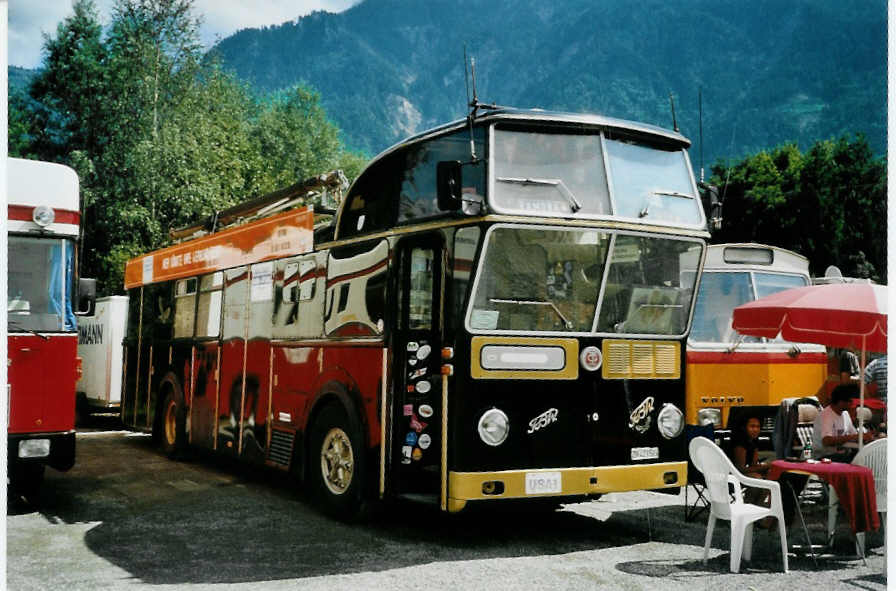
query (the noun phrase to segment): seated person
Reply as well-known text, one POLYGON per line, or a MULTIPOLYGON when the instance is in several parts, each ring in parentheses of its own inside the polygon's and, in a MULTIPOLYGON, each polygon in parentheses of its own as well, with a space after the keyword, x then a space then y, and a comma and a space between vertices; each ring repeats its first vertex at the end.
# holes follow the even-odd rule
MULTIPOLYGON (((857 442, 859 436, 848 411, 851 405, 852 400, 858 396, 858 387, 854 384, 839 384, 831 393, 830 403, 819 413, 814 422, 812 447, 813 446, 813 458, 828 458, 835 461, 849 462, 855 454, 855 450, 844 449, 843 444, 851 442, 857 442)), ((862 439, 867 442, 872 439, 872 433, 864 433, 862 439)))
POLYGON ((747 416, 739 426, 732 434, 731 445, 731 459, 737 469, 748 477, 763 478, 769 467, 767 463, 759 461, 757 443, 761 428, 760 419, 756 416, 747 416))
MULTIPOLYGON (((746 476, 754 478, 764 478, 769 466, 766 462, 759 462, 757 443, 761 428, 760 419, 756 416, 746 416, 739 424, 738 428, 732 432, 729 456, 737 469, 746 476)), ((750 488, 745 493, 745 502, 760 505, 766 505, 767 490, 750 488)), ((764 523, 760 527, 764 527, 768 524, 764 523)))

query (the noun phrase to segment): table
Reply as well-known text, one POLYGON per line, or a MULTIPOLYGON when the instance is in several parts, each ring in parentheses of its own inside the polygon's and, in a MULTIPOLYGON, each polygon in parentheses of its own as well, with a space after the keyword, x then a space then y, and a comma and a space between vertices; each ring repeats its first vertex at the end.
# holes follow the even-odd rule
POLYGON ((834 488, 846 515, 848 516, 853 533, 877 530, 880 526, 876 502, 875 484, 872 471, 867 467, 837 462, 794 462, 782 460, 773 460, 767 475, 767 479, 778 480, 784 472, 795 472, 814 475, 828 483, 834 488))

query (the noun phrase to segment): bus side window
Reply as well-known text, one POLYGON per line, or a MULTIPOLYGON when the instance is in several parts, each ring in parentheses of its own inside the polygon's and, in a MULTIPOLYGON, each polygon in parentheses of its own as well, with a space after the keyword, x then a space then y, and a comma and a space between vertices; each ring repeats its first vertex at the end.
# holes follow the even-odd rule
POLYGON ((477 250, 481 232, 480 227, 467 227, 458 229, 455 233, 452 266, 452 288, 450 294, 453 301, 449 309, 453 311, 453 318, 449 320, 454 328, 462 326, 465 307, 465 299, 470 282, 473 263, 477 250))
POLYGON ((174 338, 188 338, 193 337, 195 316, 195 304, 197 289, 197 278, 188 278, 179 280, 175 284, 174 338))
POLYGON ((248 267, 239 267, 237 268, 229 269, 224 272, 224 304, 223 339, 246 338, 246 302, 248 295, 248 267))
POLYGON ((170 340, 173 334, 174 312, 173 282, 162 283, 144 286, 142 323, 143 331, 143 338, 145 342, 170 340))
POLYGON ((196 337, 216 337, 220 335, 222 302, 223 273, 218 272, 200 277, 200 289, 198 307, 196 333, 196 337))
POLYGON ((383 334, 385 319, 385 294, 389 249, 388 240, 330 250, 327 268, 325 332, 328 336, 370 336, 383 334))
POLYGON ((387 229, 394 225, 397 212, 396 203, 403 170, 401 154, 393 154, 373 164, 365 170, 353 185, 339 219, 338 238, 341 239, 387 229))
POLYGON ((272 319, 274 307, 274 263, 269 261, 253 264, 251 268, 249 322, 248 326, 249 330, 248 338, 270 338, 272 331, 272 319))
POLYGON ((135 345, 139 336, 140 316, 140 305, 143 287, 131 289, 128 293, 129 298, 128 303, 128 320, 127 325, 126 340, 135 345))

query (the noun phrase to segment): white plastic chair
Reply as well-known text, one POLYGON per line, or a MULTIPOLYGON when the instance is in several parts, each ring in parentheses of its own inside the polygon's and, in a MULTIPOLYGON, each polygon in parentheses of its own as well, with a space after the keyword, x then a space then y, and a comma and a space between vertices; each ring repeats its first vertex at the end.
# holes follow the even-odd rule
MULTIPOLYGON (((881 523, 883 528, 884 538, 886 540, 887 485, 887 438, 873 441, 863 447, 852 461, 852 464, 868 467, 872 472, 874 477, 877 509, 882 515, 881 523)), ((829 544, 832 544, 838 516, 838 498, 833 487, 829 486, 828 527, 828 536, 829 544)), ((861 556, 865 557, 865 537, 864 532, 858 532, 856 536, 856 551, 861 556)))
POLYGON ((739 572, 742 557, 748 561, 751 559, 753 522, 757 521, 769 516, 777 518, 782 554, 784 573, 788 572, 787 540, 780 486, 777 482, 747 477, 740 473, 721 449, 713 442, 703 437, 696 437, 689 443, 689 452, 692 463, 704 475, 711 504, 704 549, 704 564, 707 560, 716 520, 723 519, 731 521, 731 531, 730 570, 735 573, 739 572), (766 489, 770 492, 771 502, 768 508, 743 502, 742 486, 766 489), (729 484, 733 486, 734 493, 733 498, 729 494, 729 484))

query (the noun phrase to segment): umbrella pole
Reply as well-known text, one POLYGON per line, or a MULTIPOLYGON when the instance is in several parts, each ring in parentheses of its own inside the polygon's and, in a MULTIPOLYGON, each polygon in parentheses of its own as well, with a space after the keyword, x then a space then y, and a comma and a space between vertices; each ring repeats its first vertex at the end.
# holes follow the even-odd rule
MULTIPOLYGON (((860 407, 864 408, 865 373, 865 368, 866 350, 865 346, 866 338, 863 334, 862 341, 862 348, 860 362, 860 407)), ((864 411, 858 413, 858 448, 860 451, 863 447, 863 422, 864 411)))

